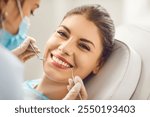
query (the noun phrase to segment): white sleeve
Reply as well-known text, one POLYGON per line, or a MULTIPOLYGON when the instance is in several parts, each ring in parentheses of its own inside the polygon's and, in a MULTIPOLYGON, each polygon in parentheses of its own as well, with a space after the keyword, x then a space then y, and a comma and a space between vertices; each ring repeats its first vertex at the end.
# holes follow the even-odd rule
POLYGON ((3 99, 6 100, 8 99, 11 100, 23 99, 22 85, 23 79, 23 66, 21 62, 13 55, 12 54, 12 53, 1 47, 0 48, 0 99, 3 100, 3 99))

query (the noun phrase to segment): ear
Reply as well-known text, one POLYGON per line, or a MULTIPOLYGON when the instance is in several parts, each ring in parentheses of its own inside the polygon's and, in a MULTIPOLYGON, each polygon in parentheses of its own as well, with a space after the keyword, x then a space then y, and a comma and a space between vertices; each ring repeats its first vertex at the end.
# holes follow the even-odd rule
POLYGON ((92 74, 97 74, 99 71, 101 67, 99 66, 101 65, 99 65, 95 67, 92 72, 94 73, 92 74))
POLYGON ((104 60, 102 56, 101 59, 98 60, 96 65, 92 72, 93 74, 97 74, 103 65, 104 64, 104 60))
POLYGON ((96 66, 95 67, 92 72, 94 73, 92 74, 97 74, 101 68, 102 67, 102 63, 98 62, 96 66))
POLYGON ((1 17, 2 19, 0 20, 4 20, 7 14, 7 12, 5 10, 7 6, 8 2, 8 0, 0 0, 0 11, 1 17))

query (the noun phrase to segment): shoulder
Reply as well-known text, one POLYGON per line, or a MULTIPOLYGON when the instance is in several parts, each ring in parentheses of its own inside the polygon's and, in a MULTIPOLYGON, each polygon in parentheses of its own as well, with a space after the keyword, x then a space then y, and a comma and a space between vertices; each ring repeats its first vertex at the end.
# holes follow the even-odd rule
POLYGON ((41 80, 42 79, 38 79, 36 80, 28 80, 23 83, 24 98, 26 100, 48 100, 48 97, 43 94, 35 89, 35 88, 39 83, 41 80))
POLYGON ((22 64, 11 52, 0 46, 0 79, 1 77, 0 82, 1 89, 2 89, 4 90, 0 90, 1 95, 3 96, 2 99, 21 99, 22 95, 21 90, 21 84, 23 80, 23 66, 22 64), (16 94, 13 93, 16 92, 16 94), (6 93, 7 92, 9 93, 6 93))
POLYGON ((18 60, 20 59, 16 59, 18 58, 14 56, 11 52, 0 46, 0 77, 9 79, 10 81, 11 79, 15 80, 18 79, 22 79, 23 81, 23 73, 24 69, 23 68, 23 64, 18 60), (8 78, 12 78, 10 79, 8 78))
POLYGON ((1 46, 0 47, 0 60, 1 58, 0 64, 5 66, 2 67, 7 67, 11 68, 14 67, 23 68, 23 66, 20 60, 9 51, 1 46))
POLYGON ((41 79, 38 79, 34 80, 28 80, 23 83, 23 88, 33 89, 39 84, 40 80, 41 79))

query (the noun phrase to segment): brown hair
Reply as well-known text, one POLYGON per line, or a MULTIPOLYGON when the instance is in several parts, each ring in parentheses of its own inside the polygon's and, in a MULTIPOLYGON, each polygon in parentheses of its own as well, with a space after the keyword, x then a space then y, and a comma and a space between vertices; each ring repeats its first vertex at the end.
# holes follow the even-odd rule
POLYGON ((101 65, 106 61, 110 54, 112 50, 113 46, 114 39, 114 35, 115 31, 113 22, 108 13, 102 6, 98 5, 86 5, 78 7, 77 7, 73 9, 66 13, 66 14, 63 19, 63 20, 69 16, 74 15, 84 15, 88 20, 93 22, 97 27, 100 35, 101 33, 102 35, 103 50, 100 58, 100 65, 101 65))

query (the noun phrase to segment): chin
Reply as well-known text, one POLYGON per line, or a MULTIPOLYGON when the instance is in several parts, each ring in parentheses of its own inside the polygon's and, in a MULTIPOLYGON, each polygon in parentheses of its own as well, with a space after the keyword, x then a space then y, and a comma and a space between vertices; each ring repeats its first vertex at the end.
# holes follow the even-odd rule
POLYGON ((66 76, 66 74, 63 74, 53 69, 47 68, 49 69, 45 68, 44 69, 44 73, 46 77, 50 80, 60 83, 68 83, 68 78, 69 80, 70 76, 66 76))

